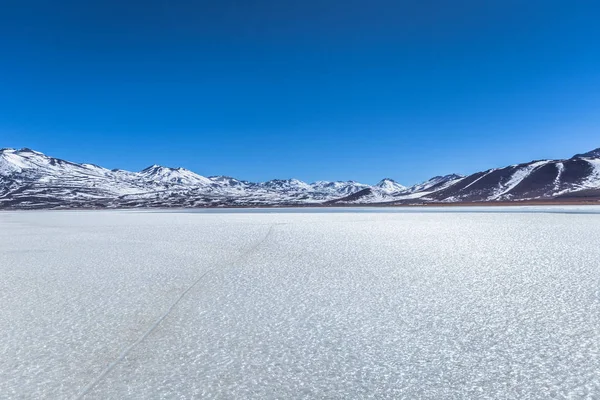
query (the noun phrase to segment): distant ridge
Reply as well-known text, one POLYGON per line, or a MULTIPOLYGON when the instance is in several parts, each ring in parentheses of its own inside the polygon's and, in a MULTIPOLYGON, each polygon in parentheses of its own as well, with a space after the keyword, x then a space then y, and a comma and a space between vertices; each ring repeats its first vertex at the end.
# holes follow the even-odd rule
POLYGON ((373 186, 351 181, 322 181, 308 183, 295 179, 278 179, 256 183, 225 176, 206 177, 180 167, 176 168, 153 165, 138 172, 115 169, 111 170, 92 164, 80 164, 51 157, 29 148, 18 149, 4 148, 0 150, 0 209, 108 208, 154 207, 298 206, 309 205, 359 205, 444 204, 474 202, 512 202, 542 200, 575 199, 600 200, 600 148, 562 160, 541 160, 478 172, 467 176, 452 174, 435 177, 408 188, 387 177, 373 186))

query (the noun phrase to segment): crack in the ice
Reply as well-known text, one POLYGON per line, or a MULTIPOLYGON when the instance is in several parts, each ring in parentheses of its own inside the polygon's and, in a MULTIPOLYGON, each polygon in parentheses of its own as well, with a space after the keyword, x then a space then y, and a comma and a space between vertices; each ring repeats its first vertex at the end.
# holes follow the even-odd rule
MULTIPOLYGON (((200 276, 189 286, 182 293, 158 319, 133 343, 122 351, 116 359, 112 362, 91 382, 86 385, 73 399, 76 400, 82 399, 89 391, 101 382, 134 348, 142 342, 169 316, 172 311, 189 292, 210 273, 215 271, 217 268, 211 268, 205 272, 200 276)), ((275 225, 282 225, 280 224, 272 224, 264 237, 253 246, 240 255, 237 259, 229 265, 234 265, 236 264, 252 253, 268 239, 272 233, 275 225)))

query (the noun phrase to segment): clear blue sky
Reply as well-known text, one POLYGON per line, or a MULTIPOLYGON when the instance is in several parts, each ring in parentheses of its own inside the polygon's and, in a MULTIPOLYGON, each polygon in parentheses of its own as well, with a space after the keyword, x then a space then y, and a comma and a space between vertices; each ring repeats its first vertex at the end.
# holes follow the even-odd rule
POLYGON ((464 173, 540 158, 562 158, 600 146, 600 8, 597 1, 431 0, 394 1, 370 0, 309 0, 301 1, 269 0, 161 1, 153 0, 3 0, 0 15, 0 147, 30 147, 58 157, 136 171, 154 163, 170 166, 183 166, 205 175, 224 174, 250 180, 295 177, 308 181, 353 179, 372 184, 386 176, 408 185, 441 173, 464 173))

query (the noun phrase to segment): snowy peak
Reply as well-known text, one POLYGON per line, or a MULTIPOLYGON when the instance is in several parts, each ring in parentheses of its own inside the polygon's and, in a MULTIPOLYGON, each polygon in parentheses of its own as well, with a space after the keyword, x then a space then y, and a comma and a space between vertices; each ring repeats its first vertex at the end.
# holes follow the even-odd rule
POLYGON ((447 174, 449 175, 437 176, 436 176, 432 178, 425 182, 429 185, 436 185, 441 183, 448 182, 456 180, 463 178, 463 176, 458 174, 447 174))
POLYGON ((30 175, 54 175, 63 173, 94 174, 100 173, 101 169, 103 174, 106 169, 88 164, 83 165, 47 156, 43 153, 26 148, 18 149, 13 149, 5 148, 0 151, 0 174, 5 175, 23 173, 30 175))
POLYGON ((438 180, 438 182, 444 181, 448 181, 457 180, 462 178, 465 176, 458 174, 450 174, 442 176, 437 176, 431 179, 434 180, 438 180))
POLYGON ((436 176, 424 182, 412 186, 406 190, 406 193, 423 193, 428 194, 434 191, 443 189, 457 182, 463 178, 463 176, 456 174, 450 174, 442 176, 436 176))
POLYGON ((139 175, 143 178, 150 181, 166 184, 177 184, 195 186, 205 186, 210 185, 213 183, 210 179, 183 168, 173 168, 157 165, 153 165, 146 168, 139 172, 139 175))
POLYGON ((251 186, 249 182, 239 180, 232 177, 226 176, 212 176, 208 178, 215 184, 225 187, 240 188, 251 186))
POLYGON ((28 167, 28 163, 24 163, 21 157, 17 153, 16 155, 17 150, 8 148, 4 148, 0 150, 0 175, 7 175, 11 174, 15 172, 19 172, 28 167))
POLYGON ((11 153, 24 154, 28 153, 40 155, 44 155, 43 153, 33 150, 29 148, 13 149, 15 148, 4 148, 0 149, 0 154, 3 153, 11 153))
POLYGON ((405 191, 407 188, 404 186, 389 178, 385 178, 375 185, 375 186, 384 192, 388 194, 399 193, 405 191))

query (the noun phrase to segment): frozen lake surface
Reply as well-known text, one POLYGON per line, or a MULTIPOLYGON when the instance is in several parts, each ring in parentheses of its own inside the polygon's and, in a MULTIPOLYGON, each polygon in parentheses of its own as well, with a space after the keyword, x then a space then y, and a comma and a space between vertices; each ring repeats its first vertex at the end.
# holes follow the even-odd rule
POLYGON ((597 207, 381 210, 377 209, 295 210, 225 210, 194 212, 168 211, 2 212, 0 218, 0 399, 27 399, 222 398, 227 399, 314 398, 501 399, 600 398, 600 213, 597 207))

